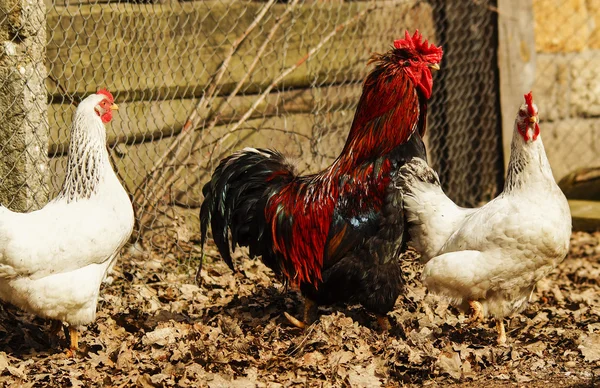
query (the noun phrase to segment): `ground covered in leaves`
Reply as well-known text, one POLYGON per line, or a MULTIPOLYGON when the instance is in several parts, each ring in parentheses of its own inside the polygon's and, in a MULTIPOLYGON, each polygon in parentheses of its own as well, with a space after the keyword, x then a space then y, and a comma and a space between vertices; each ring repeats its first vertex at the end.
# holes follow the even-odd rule
POLYGON ((50 323, 18 311, 10 306, 0 305, 0 386, 72 386, 209 387, 350 386, 355 387, 444 385, 466 387, 488 386, 551 387, 564 386, 581 388, 600 384, 600 234, 574 233, 570 255, 550 276, 539 284, 528 309, 508 322, 508 346, 496 347, 493 321, 469 329, 464 323, 465 317, 441 299, 428 294, 418 280, 421 267, 414 260, 405 262, 407 289, 390 315, 394 328, 388 333, 378 333, 375 319, 358 306, 337 306, 322 308, 320 320, 305 331, 291 327, 282 315, 285 310, 299 317, 303 302, 295 291, 283 289, 264 266, 254 261, 238 261, 241 272, 234 274, 218 259, 214 250, 209 249, 201 289, 192 283, 195 269, 172 254, 143 253, 132 249, 122 257, 111 284, 103 286, 97 320, 82 333, 82 351, 71 359, 61 349, 65 341, 49 337, 50 323))

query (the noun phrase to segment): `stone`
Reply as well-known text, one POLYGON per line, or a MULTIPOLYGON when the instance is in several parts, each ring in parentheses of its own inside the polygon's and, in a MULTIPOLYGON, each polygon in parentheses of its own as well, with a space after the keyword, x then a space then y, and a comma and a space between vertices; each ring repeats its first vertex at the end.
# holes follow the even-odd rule
POLYGON ((588 119, 577 118, 573 119, 568 119, 556 122, 540 122, 541 134, 547 155, 552 168, 554 177, 558 181, 562 178, 576 169, 597 165, 600 152, 600 119, 596 118, 588 119))
POLYGON ((569 102, 569 113, 571 117, 582 117, 600 116, 600 57, 593 52, 589 51, 584 53, 578 54, 568 59, 570 75, 569 90, 568 98, 569 102))
POLYGON ((535 21, 535 39, 537 52, 553 53, 564 52, 580 52, 586 48, 590 34, 590 16, 586 4, 586 0, 533 0, 533 9, 535 21))
POLYGON ((593 21, 593 28, 592 28, 588 44, 589 48, 594 49, 600 49, 600 0, 587 0, 586 4, 588 12, 593 21))

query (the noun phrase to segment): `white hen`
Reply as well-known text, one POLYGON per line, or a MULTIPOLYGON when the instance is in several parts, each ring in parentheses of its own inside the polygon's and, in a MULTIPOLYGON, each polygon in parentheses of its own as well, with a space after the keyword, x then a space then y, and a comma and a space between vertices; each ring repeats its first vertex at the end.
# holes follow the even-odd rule
POLYGON ((408 218, 413 245, 421 254, 425 265, 421 280, 431 292, 447 296, 457 305, 465 307, 469 304, 472 310, 471 322, 479 321, 488 313, 496 318, 499 344, 506 341, 503 318, 524 309, 537 281, 552 271, 568 252, 572 221, 567 200, 555 182, 539 133, 538 111, 530 92, 525 97, 526 103, 520 107, 515 123, 509 166, 503 192, 481 208, 469 209, 459 207, 443 193, 436 173, 421 159, 414 159, 402 168, 399 185, 404 192, 404 203, 408 218))
POLYGON ((134 221, 133 210, 129 197, 112 169, 106 147, 106 131, 104 125, 112 119, 112 111, 117 108, 112 95, 105 89, 82 100, 76 111, 72 125, 66 176, 60 193, 42 209, 28 213, 17 213, 0 206, 0 299, 41 317, 61 321, 68 324, 71 350, 78 349, 78 335, 77 326, 91 323, 95 318, 100 286, 108 268, 115 259, 119 250, 130 236, 134 221))

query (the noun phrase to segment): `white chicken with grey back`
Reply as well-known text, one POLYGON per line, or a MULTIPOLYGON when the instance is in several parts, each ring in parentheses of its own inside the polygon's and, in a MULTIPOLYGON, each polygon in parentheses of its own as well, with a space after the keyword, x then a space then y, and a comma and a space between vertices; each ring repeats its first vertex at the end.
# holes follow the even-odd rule
POLYGON ((552 271, 568 254, 572 221, 567 200, 555 181, 540 135, 538 109, 530 92, 520 107, 515 121, 507 175, 502 193, 480 208, 470 209, 459 207, 443 193, 438 176, 423 159, 414 158, 402 168, 398 185, 403 192, 403 199, 410 226, 411 243, 420 253, 425 266, 421 279, 430 292, 448 297, 455 304, 471 311, 470 323, 480 322, 488 314, 495 318, 499 345, 507 342, 503 318, 522 311, 526 306, 537 282, 552 271))
POLYGON ((4 207, 0 207, 0 299, 30 313, 65 324, 65 332, 69 334, 71 353, 78 349, 79 327, 94 322, 101 284, 109 267, 115 260, 120 249, 130 237, 134 223, 134 215, 130 198, 112 168, 106 144, 106 123, 110 122, 117 106, 111 93, 106 90, 101 90, 81 101, 76 110, 71 128, 65 180, 58 195, 41 209, 27 213, 14 212, 4 207))

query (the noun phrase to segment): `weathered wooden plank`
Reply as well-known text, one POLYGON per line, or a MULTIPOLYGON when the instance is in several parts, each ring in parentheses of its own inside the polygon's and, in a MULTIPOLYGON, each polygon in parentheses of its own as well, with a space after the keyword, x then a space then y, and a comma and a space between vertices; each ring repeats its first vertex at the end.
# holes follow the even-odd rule
MULTIPOLYGON (((110 147, 120 143, 133 144, 163 139, 178 134, 188 116, 197 103, 197 99, 176 99, 163 101, 138 101, 121 103, 119 111, 115 115, 113 120, 107 127, 107 139, 110 147)), ((354 110, 362 89, 362 84, 350 84, 310 89, 300 89, 277 93, 271 93, 252 115, 252 119, 299 113, 318 112, 325 115, 340 110, 354 110)), ((56 156, 66 153, 68 149, 70 123, 75 107, 69 104, 50 104, 48 115, 51 129, 49 147, 49 155, 56 156)), ((218 120, 218 124, 222 125, 236 121, 254 102, 256 95, 246 95, 234 98, 229 105, 225 107, 218 120)), ((216 98, 213 110, 225 102, 225 98, 216 98)), ((208 109, 199 114, 207 118, 212 116, 208 109)))
MULTIPOLYGON (((293 158, 300 172, 305 173, 318 171, 331 163, 343 146, 353 117, 353 110, 342 109, 325 115, 316 116, 309 113, 286 114, 250 120, 243 128, 229 136, 221 146, 213 150, 214 144, 227 133, 229 127, 224 125, 216 127, 204 138, 204 146, 193 153, 194 163, 186 167, 176 183, 172 192, 171 200, 191 206, 198 205, 201 199, 201 187, 220 159, 235 150, 248 146, 274 148, 293 158), (317 137, 319 141, 313 141, 317 137)), ((131 145, 119 145, 113 152, 117 167, 121 174, 129 191, 133 192, 142 182, 159 156, 163 153, 173 139, 168 138, 151 142, 131 145)), ((52 196, 58 191, 64 178, 64 170, 66 163, 66 155, 50 159, 52 196)), ((184 155, 189 156, 192 139, 184 145, 184 155)), ((167 174, 178 165, 166 167, 164 173, 167 174)))
POLYGON ((600 201, 600 167, 592 167, 590 168, 582 168, 575 171, 562 178, 558 184, 561 189, 569 199, 600 201))
MULTIPOLYGON (((103 7, 99 6, 57 7, 48 16, 49 43, 47 49, 47 62, 51 77, 56 80, 71 94, 83 95, 93 92, 100 86, 109 87, 117 96, 117 102, 124 100, 144 100, 199 96, 222 61, 231 44, 252 21, 262 4, 253 2, 233 2, 208 1, 199 2, 145 5, 117 4, 103 7)), ((419 27, 426 36, 434 36, 430 6, 411 1, 394 1, 384 3, 359 22, 342 31, 315 56, 284 80, 280 88, 300 87, 361 80, 364 75, 366 62, 372 52, 387 50, 393 38, 402 34, 405 28, 412 29, 419 27)), ((284 23, 281 33, 267 50, 255 72, 242 89, 246 95, 261 90, 284 68, 297 62, 322 39, 323 35, 368 6, 363 1, 338 4, 305 4, 297 7, 292 21, 284 23)), ((223 81, 222 93, 228 93, 245 73, 266 33, 285 8, 286 4, 275 4, 263 24, 250 35, 233 58, 223 81)), ((54 101, 62 101, 61 93, 53 81, 48 81, 48 87, 54 101)))
POLYGON ((535 81, 535 72, 536 56, 534 35, 533 10, 532 0, 498 0, 498 62, 500 73, 500 97, 502 120, 502 139, 505 171, 508 166, 515 116, 519 106, 523 103, 522 95, 530 91, 535 81))
POLYGON ((570 200, 568 200, 573 221, 573 230, 584 231, 593 231, 600 230, 600 201, 570 200))
POLYGON ((600 118, 572 118, 563 120, 551 121, 545 121, 540 124, 541 130, 541 134, 548 158, 553 171, 554 178, 558 181, 568 174, 578 169, 600 165, 600 144, 597 142, 600 137, 600 118))

